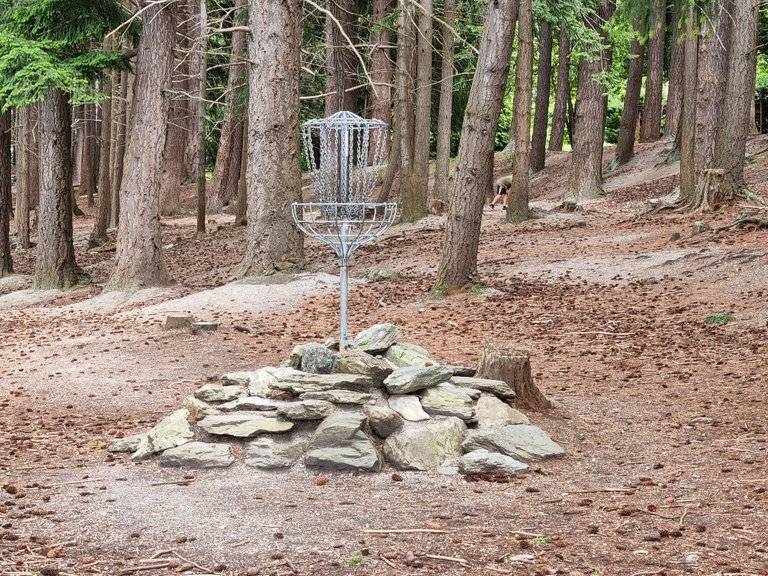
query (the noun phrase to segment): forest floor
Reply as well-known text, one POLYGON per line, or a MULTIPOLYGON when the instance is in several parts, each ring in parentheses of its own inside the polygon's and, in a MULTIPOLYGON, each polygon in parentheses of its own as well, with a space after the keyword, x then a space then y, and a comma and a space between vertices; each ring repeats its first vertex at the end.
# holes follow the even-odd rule
MULTIPOLYGON (((768 564, 768 229, 726 228, 742 209, 738 204, 714 213, 663 212, 638 218, 650 198, 667 195, 677 184, 676 167, 663 164, 665 144, 639 146, 639 157, 618 172, 606 174, 607 195, 569 214, 556 210, 567 176, 568 154, 550 155, 547 169, 533 178, 530 198, 540 217, 520 226, 506 225, 501 209, 484 211, 478 270, 486 289, 441 300, 427 299, 439 259, 444 218, 393 226, 382 240, 356 253, 350 300, 352 333, 380 322, 394 322, 406 340, 427 348, 438 361, 474 366, 485 342, 510 343, 529 349, 535 382, 555 406, 548 412, 527 414, 567 450, 565 457, 536 464, 530 474, 478 482, 436 472, 322 473, 299 466, 287 472, 265 472, 239 464, 222 471, 189 471, 161 468, 153 461, 138 464, 104 449, 112 437, 145 431, 180 405, 187 394, 227 372, 283 363, 295 344, 326 339, 338 330, 337 266, 329 248, 307 241, 307 272, 296 278, 278 278, 268 283, 231 281, 244 252, 244 231, 227 214, 210 217, 208 235, 196 237, 192 215, 164 220, 165 256, 176 286, 124 295, 101 292, 115 252, 86 250, 91 218, 75 219, 78 263, 94 277, 92 285, 61 293, 30 290, 32 254, 14 254, 18 275, 0 282, 0 575, 158 575, 175 574, 278 575, 399 574, 484 575, 767 575, 768 564), (162 329, 165 316, 174 310, 220 324, 217 332, 196 334, 162 329), (370 281, 364 273, 384 267, 398 271, 397 279, 370 281), (692 222, 702 221, 712 230, 693 234, 692 222)), ((756 193, 768 192, 768 164, 759 153, 748 167, 747 181, 756 193)), ((767 139, 752 141, 751 154, 766 149, 767 139)))

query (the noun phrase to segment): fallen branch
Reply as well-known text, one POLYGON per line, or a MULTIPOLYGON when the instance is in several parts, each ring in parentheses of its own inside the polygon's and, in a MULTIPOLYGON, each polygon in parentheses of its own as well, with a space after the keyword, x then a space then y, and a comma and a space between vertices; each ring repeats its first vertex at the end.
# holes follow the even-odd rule
POLYGON ((382 555, 380 553, 379 558, 381 560, 389 566, 393 568, 396 568, 396 566, 393 562, 382 555))
POLYGON ((361 532, 368 534, 384 534, 407 533, 433 533, 438 534, 447 533, 449 532, 445 530, 431 529, 365 529, 361 532))
POLYGON ((424 554, 424 558, 425 557, 432 559, 447 561, 465 564, 469 561, 462 558, 458 558, 436 555, 424 554))
POLYGON ((580 490, 566 492, 566 494, 579 494, 600 493, 604 492, 607 493, 622 493, 626 494, 631 495, 635 493, 635 489, 631 488, 604 488, 600 489, 580 490))
POLYGON ((196 563, 181 555, 175 550, 172 553, 176 556, 182 561, 186 563, 191 565, 201 571, 208 573, 212 572, 212 571, 196 563))
POLYGON ((565 332, 561 334, 566 335, 597 335, 620 336, 630 336, 634 334, 633 332, 619 332, 597 331, 574 331, 572 332, 565 332))
POLYGON ((95 478, 93 479, 83 479, 75 481, 70 481, 52 484, 47 487, 51 488, 69 485, 75 485, 83 483, 88 483, 101 482, 105 480, 102 478, 95 478))
POLYGON ((149 486, 155 487, 153 486, 173 485, 188 486, 191 482, 191 480, 179 480, 175 481, 171 481, 157 482, 149 484, 149 486))
POLYGON ((546 538, 550 536, 544 534, 534 533, 522 531, 511 531, 510 533, 514 536, 522 536, 528 538, 546 538))
POLYGON ((634 573, 629 576, 651 576, 653 575, 660 574, 666 570, 669 569, 665 567, 656 570, 650 571, 643 571, 634 573))
POLYGON ((140 566, 136 566, 123 569, 119 573, 120 576, 124 576, 135 573, 145 571, 160 569, 170 568, 174 568, 178 567, 178 562, 174 560, 164 562, 140 566))

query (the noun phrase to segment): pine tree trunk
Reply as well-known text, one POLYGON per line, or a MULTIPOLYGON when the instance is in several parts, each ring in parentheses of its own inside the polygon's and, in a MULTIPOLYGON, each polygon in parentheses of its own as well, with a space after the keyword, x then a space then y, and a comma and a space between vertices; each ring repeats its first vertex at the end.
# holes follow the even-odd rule
POLYGON ((197 163, 196 168, 197 216, 197 233, 205 233, 206 229, 205 219, 206 215, 206 182, 205 125, 207 74, 207 50, 208 46, 207 25, 207 7, 206 0, 195 0, 197 4, 197 36, 195 44, 195 59, 197 72, 196 85, 196 130, 195 134, 197 139, 196 145, 197 151, 196 159, 197 163))
POLYGON ((31 149, 35 142, 34 131, 34 125, 31 120, 31 110, 34 106, 28 106, 18 111, 19 124, 18 129, 18 138, 16 150, 17 161, 16 184, 17 191, 14 214, 14 221, 18 247, 22 249, 27 250, 31 248, 30 231, 30 188, 32 184, 32 177, 31 170, 36 168, 36 163, 32 163, 32 155, 37 156, 37 149, 31 149))
POLYGON ((327 8, 332 17, 326 15, 326 86, 325 115, 329 116, 341 110, 356 111, 356 93, 354 89, 358 62, 353 47, 349 45, 350 40, 354 41, 356 34, 356 3, 352 0, 332 0, 327 3, 327 8))
POLYGON ((261 275, 298 267, 303 263, 303 238, 295 225, 291 212, 291 202, 301 202, 301 177, 299 165, 299 97, 302 25, 302 0, 253 0, 250 12, 250 26, 252 33, 249 45, 251 65, 249 80, 250 84, 248 158, 248 220, 246 238, 246 255, 242 270, 242 275, 261 275))
POLYGON ((398 34, 396 88, 397 110, 400 123, 399 131, 400 137, 400 191, 403 221, 415 220, 421 217, 418 210, 417 185, 418 179, 415 173, 415 124, 416 104, 415 100, 417 67, 416 10, 413 0, 400 0, 398 34))
POLYGON ((570 101, 570 47, 566 29, 563 27, 560 31, 559 37, 558 54, 558 75, 554 108, 552 119, 552 125, 550 133, 549 151, 562 151, 566 119, 568 112, 567 102, 570 101))
POLYGON ((445 0, 441 31, 442 53, 440 93, 437 124, 435 174, 432 195, 438 204, 441 212, 447 207, 450 166, 452 106, 454 63, 454 29, 456 18, 456 7, 455 0, 445 0))
POLYGON ((83 188, 82 178, 85 135, 85 104, 74 105, 72 110, 73 124, 72 159, 73 169, 73 189, 79 190, 83 188))
MULTIPOLYGON (((238 188, 237 205, 235 219, 235 225, 247 226, 247 204, 248 200, 247 187, 248 144, 248 117, 246 113, 242 124, 241 143, 240 148, 241 152, 239 168, 238 188)), ((245 107, 247 110, 247 103, 245 107)))
POLYGON ((159 207, 162 166, 169 112, 168 89, 171 85, 174 61, 173 52, 176 23, 176 4, 150 4, 143 15, 142 35, 139 42, 134 85, 135 93, 126 156, 130 161, 126 163, 120 194, 121 203, 115 267, 106 289, 128 291, 147 287, 168 284, 171 280, 163 262, 159 207))
POLYGON ((531 0, 519 0, 518 21, 518 43, 516 64, 512 130, 515 144, 514 155, 514 166, 511 185, 508 190, 508 198, 506 218, 508 222, 518 223, 530 219, 529 198, 529 170, 531 162, 531 108, 533 52, 533 38, 532 5, 531 0))
POLYGON ((643 66, 644 48, 637 38, 633 38, 631 46, 628 68, 626 90, 617 143, 613 165, 617 168, 629 162, 634 155, 634 149, 635 137, 639 112, 639 106, 643 66))
POLYGON ((696 169, 695 165, 696 145, 696 107, 698 76, 698 38, 694 30, 695 7, 691 5, 688 10, 688 15, 685 36, 683 64, 684 68, 684 83, 682 95, 682 105, 680 127, 678 134, 680 141, 680 201, 685 204, 693 201, 696 190, 696 169))
MULTIPOLYGON (((244 112, 241 106, 237 105, 236 93, 245 81, 245 63, 244 58, 246 46, 246 36, 244 31, 238 29, 232 33, 230 63, 225 101, 225 110, 219 146, 215 163, 213 180, 208 201, 208 210, 212 213, 220 212, 232 199, 236 197, 239 178, 242 140, 242 119, 244 112)), ((234 21, 239 23, 239 18, 243 13, 245 6, 245 0, 237 0, 234 16, 234 21)))
MULTIPOLYGON (((98 203, 97 212, 92 231, 90 235, 89 246, 95 246, 100 244, 106 239, 111 210, 110 170, 109 166, 111 154, 112 106, 112 98, 102 101, 101 143, 98 190, 98 203)), ((105 80, 104 92, 111 92, 111 83, 105 80)))
POLYGON ((416 104, 414 124, 415 135, 414 140, 414 156, 413 171, 415 188, 412 192, 412 203, 408 206, 407 214, 405 204, 403 210, 405 219, 411 222, 427 216, 431 122, 432 70, 432 39, 433 35, 432 16, 433 0, 421 0, 418 22, 416 97, 416 104))
MULTIPOLYGON (((11 157, 11 111, 0 112, 0 278, 4 277, 13 273, 13 264, 11 254, 10 231, 10 218, 12 210, 11 177, 12 168, 11 157)), ((0 109, 3 103, 0 102, 0 109)))
POLYGON ((678 132, 682 104, 683 68, 684 34, 684 29, 680 27, 683 0, 673 0, 672 15, 670 58, 668 90, 664 130, 664 137, 670 139, 678 132))
POLYGON ((198 56, 201 49, 199 32, 195 29, 200 15, 200 7, 199 0, 176 0, 183 11, 183 15, 179 20, 178 25, 183 36, 180 42, 183 48, 189 45, 189 51, 185 50, 183 58, 188 69, 188 74, 186 78, 186 94, 184 98, 186 109, 185 123, 186 129, 185 147, 181 182, 187 184, 196 182, 197 169, 199 162, 199 155, 206 153, 199 148, 200 135, 199 130, 197 94, 198 80, 202 72, 199 67, 200 63, 198 56))
POLYGON ((534 173, 542 170, 545 166, 546 138, 547 134, 549 107, 551 86, 552 64, 551 58, 552 54, 552 35, 550 24, 545 20, 541 20, 540 27, 539 60, 537 78, 536 104, 531 149, 531 169, 534 173))
POLYGON ((53 90, 40 106, 41 145, 40 150, 40 201, 37 254, 33 284, 36 289, 63 289, 76 285, 80 271, 75 260, 72 217, 71 111, 66 94, 53 90))
POLYGON ((662 109, 662 101, 665 43, 666 0, 654 0, 653 12, 654 16, 654 25, 651 38, 648 43, 648 56, 645 97, 644 110, 642 118, 640 140, 642 142, 652 142, 658 140, 660 136, 662 109))
POLYGON ((499 380, 504 382, 516 393, 515 402, 516 407, 537 411, 547 410, 553 406, 538 388, 533 381, 530 364, 530 353, 526 350, 518 349, 511 346, 498 346, 488 342, 484 347, 475 377, 499 380))
POLYGON ((120 193, 124 169, 125 152, 127 141, 128 126, 130 122, 130 99, 132 92, 128 86, 133 84, 134 74, 125 71, 120 74, 120 89, 117 112, 115 120, 116 128, 115 151, 115 160, 112 173, 111 190, 112 195, 110 221, 110 228, 117 228, 119 223, 120 205, 120 193))
POLYGON ((96 118, 96 105, 92 103, 88 103, 83 106, 84 113, 83 120, 84 141, 83 139, 83 152, 80 195, 86 196, 88 206, 94 206, 94 196, 98 183, 98 167, 97 150, 98 146, 96 132, 97 121, 96 118))
MULTIPOLYGON (((593 199, 602 194, 602 162, 605 114, 604 89, 597 78, 607 70, 609 53, 608 49, 602 49, 595 60, 590 62, 583 57, 579 63, 579 84, 575 107, 571 163, 568 190, 563 205, 573 206, 581 200, 593 199)), ((609 44, 607 33, 602 25, 609 20, 615 7, 610 0, 604 0, 595 14, 586 17, 586 25, 601 35, 605 44, 609 44)))
POLYGON ((476 276, 478 246, 484 200, 487 193, 492 188, 493 174, 493 152, 495 135, 508 76, 513 34, 518 5, 517 0, 500 0, 489 4, 480 45, 476 69, 465 112, 458 157, 455 181, 450 198, 442 253, 433 293, 450 293, 461 289, 470 283, 476 276))
MULTIPOLYGON (((383 121, 388 125, 392 124, 391 112, 392 100, 392 92, 391 87, 394 69, 392 61, 390 44, 391 40, 391 29, 385 24, 391 10, 392 0, 373 0, 373 6, 372 23, 373 29, 371 38, 370 65, 371 86, 369 88, 369 117, 383 121)), ((384 143, 384 158, 388 158, 391 146, 389 138, 384 143)), ((455 0, 446 0, 450 3, 455 0)), ((372 141, 371 146, 375 145, 372 141)))

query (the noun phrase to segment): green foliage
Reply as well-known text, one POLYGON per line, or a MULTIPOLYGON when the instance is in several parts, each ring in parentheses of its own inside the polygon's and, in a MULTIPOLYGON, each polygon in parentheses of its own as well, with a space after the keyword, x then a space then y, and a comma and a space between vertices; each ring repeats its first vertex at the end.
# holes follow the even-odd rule
POLYGON ((60 90, 70 94, 74 102, 97 100, 100 96, 90 85, 107 68, 126 69, 129 63, 120 53, 102 50, 101 45, 106 34, 124 21, 128 17, 114 0, 0 0, 0 45, 4 49, 0 53, 0 98, 6 107, 20 107, 42 100, 53 90, 60 90))
POLYGON ((362 567, 367 565, 367 561, 365 557, 361 555, 356 555, 348 558, 348 566, 351 568, 358 567, 358 566, 362 567))
POLYGON ((729 323, 735 320, 735 316, 730 312, 718 314, 707 316, 704 320, 705 324, 712 325, 721 325, 729 323))

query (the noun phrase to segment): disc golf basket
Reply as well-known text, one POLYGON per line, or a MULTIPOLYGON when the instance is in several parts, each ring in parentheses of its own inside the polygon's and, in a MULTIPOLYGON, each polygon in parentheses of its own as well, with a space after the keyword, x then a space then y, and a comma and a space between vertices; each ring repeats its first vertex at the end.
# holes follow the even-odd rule
POLYGON ((383 162, 384 145, 387 135, 387 125, 379 120, 367 120, 344 110, 327 118, 308 121, 302 125, 303 143, 311 177, 318 202, 292 204, 292 213, 297 225, 302 232, 329 245, 337 255, 340 265, 340 348, 345 348, 352 343, 348 333, 348 270, 353 252, 359 247, 380 237, 394 221, 397 211, 396 203, 370 203, 371 194, 383 162))

